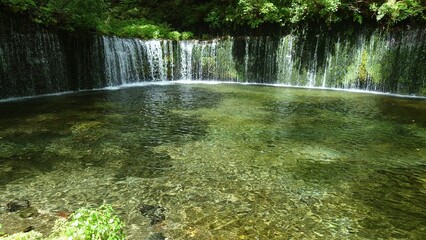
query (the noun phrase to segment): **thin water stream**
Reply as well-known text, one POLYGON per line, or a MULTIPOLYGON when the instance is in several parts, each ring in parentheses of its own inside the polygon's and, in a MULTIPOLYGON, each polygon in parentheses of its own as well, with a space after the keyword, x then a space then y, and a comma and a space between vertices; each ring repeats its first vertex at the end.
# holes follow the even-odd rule
POLYGON ((49 232, 54 220, 60 213, 73 211, 81 207, 96 207, 104 203, 112 204, 126 224, 126 233, 130 239, 149 239, 155 232, 171 239, 374 239, 383 238, 426 239, 426 103, 424 99, 410 99, 360 93, 261 86, 221 85, 175 85, 127 88, 110 91, 94 91, 0 103, 0 222, 7 233, 19 231, 31 225, 45 234, 49 232), (5 211, 5 203, 15 199, 27 199, 39 211, 40 215, 25 219, 5 211), (154 223, 139 211, 141 204, 161 207, 164 211, 164 220, 154 223))

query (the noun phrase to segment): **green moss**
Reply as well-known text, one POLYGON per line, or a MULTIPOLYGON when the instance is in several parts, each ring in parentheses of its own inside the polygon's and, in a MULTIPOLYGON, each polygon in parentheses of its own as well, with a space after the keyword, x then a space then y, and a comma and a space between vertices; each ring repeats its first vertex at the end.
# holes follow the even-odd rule
POLYGON ((368 55, 366 50, 365 50, 362 52, 361 63, 359 67, 358 74, 358 78, 360 82, 365 83, 367 80, 368 74, 366 66, 367 62, 367 59, 368 55))

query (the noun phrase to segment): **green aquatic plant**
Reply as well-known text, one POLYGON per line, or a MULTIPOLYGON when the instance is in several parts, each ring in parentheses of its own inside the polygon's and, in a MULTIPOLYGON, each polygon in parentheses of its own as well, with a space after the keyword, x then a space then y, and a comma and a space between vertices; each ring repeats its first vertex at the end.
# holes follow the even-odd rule
POLYGON ((115 214, 113 208, 109 205, 103 205, 96 209, 81 208, 71 215, 69 221, 59 221, 56 223, 54 232, 52 236, 61 238, 66 237, 66 239, 83 239, 114 240, 125 239, 125 236, 123 232, 124 224, 115 214))
MULTIPOLYGON (((61 219, 57 220, 52 232, 48 237, 44 237, 40 232, 34 231, 17 233, 9 236, 1 237, 2 240, 29 240, 48 239, 55 240, 59 239, 88 240, 117 240, 126 239, 123 230, 124 224, 115 214, 113 208, 109 205, 103 205, 96 209, 86 208, 81 208, 71 215, 69 219, 61 219)), ((6 235, 1 230, 2 225, 0 223, 0 236, 6 235)))

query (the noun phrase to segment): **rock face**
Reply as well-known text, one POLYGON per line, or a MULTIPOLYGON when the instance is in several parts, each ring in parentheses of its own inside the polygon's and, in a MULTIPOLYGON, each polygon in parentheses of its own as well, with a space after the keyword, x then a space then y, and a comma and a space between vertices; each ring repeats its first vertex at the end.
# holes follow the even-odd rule
POLYGON ((149 218, 151 226, 152 225, 154 225, 160 223, 165 220, 165 210, 163 207, 159 206, 147 205, 143 204, 138 207, 142 215, 148 218, 149 218))
POLYGON ((6 211, 9 212, 15 212, 26 209, 30 207, 30 202, 27 200, 14 200, 7 203, 6 211))

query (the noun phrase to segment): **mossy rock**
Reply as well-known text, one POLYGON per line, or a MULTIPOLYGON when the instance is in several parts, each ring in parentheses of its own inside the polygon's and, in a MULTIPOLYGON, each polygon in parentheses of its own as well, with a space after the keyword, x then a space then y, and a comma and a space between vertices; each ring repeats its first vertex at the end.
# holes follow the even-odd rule
POLYGON ((28 218, 33 217, 38 215, 39 213, 37 209, 33 207, 29 207, 25 209, 24 209, 19 212, 19 216, 22 218, 28 218))

